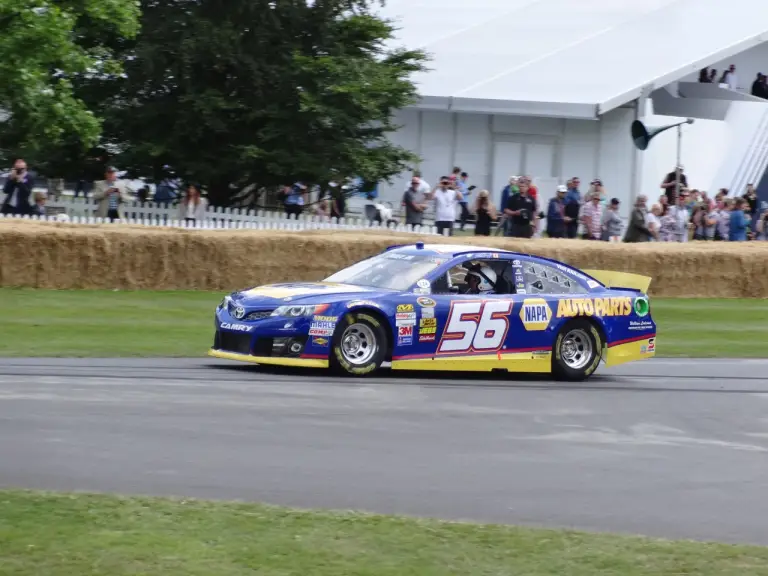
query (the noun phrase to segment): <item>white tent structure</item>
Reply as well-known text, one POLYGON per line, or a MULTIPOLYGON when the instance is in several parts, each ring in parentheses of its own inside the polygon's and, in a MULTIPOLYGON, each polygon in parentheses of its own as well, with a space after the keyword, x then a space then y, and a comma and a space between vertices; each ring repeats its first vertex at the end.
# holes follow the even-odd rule
MULTIPOLYGON (((399 112, 400 130, 392 140, 418 153, 424 159, 420 169, 430 183, 456 165, 469 172, 472 182, 493 192, 495 199, 511 174, 533 174, 547 190, 577 174, 584 182, 600 176, 611 194, 628 201, 639 192, 655 195, 663 175, 674 167, 675 131, 658 136, 643 157, 634 151, 628 131, 632 120, 639 118, 652 125, 673 123, 682 115, 702 119, 685 130, 696 137, 685 137, 684 162, 691 183, 702 188, 736 185, 736 159, 713 163, 712 149, 703 154, 707 161, 698 162, 697 142, 717 137, 724 148, 733 148, 733 138, 759 147, 757 130, 745 126, 762 126, 768 107, 763 101, 712 85, 694 86, 699 92, 692 97, 677 99, 677 82, 695 81, 701 67, 736 63, 740 84, 748 90, 761 60, 768 69, 768 5, 749 0, 579 0, 389 0, 380 12, 399 26, 397 45, 423 49, 431 55, 430 71, 414 76, 422 98, 416 107, 399 112)), ((751 173, 763 172, 768 161, 768 140, 766 154, 752 160, 751 173)), ((408 174, 383 193, 398 200, 408 174)))

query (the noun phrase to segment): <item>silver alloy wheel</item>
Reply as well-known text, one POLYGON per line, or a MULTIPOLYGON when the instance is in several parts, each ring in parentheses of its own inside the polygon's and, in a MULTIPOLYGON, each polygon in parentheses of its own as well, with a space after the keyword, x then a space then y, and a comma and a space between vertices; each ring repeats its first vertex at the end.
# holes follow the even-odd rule
POLYGON ((341 349, 344 359, 352 365, 364 365, 370 362, 378 350, 378 345, 373 330, 365 324, 359 323, 355 323, 346 328, 341 338, 341 349))
POLYGON ((568 332, 562 340, 560 344, 560 355, 566 365, 570 368, 575 370, 579 370, 583 368, 591 361, 593 352, 593 346, 592 341, 587 333, 581 329, 575 329, 568 332))

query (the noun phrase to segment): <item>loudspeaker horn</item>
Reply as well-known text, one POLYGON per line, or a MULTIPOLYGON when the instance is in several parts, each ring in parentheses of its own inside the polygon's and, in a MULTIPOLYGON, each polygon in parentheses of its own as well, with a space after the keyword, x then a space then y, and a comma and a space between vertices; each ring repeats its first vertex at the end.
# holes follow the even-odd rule
POLYGON ((650 142, 650 140, 660 133, 683 124, 693 124, 694 119, 690 118, 684 121, 669 125, 660 127, 647 128, 639 119, 632 122, 631 129, 631 136, 635 147, 641 150, 646 150, 650 142))

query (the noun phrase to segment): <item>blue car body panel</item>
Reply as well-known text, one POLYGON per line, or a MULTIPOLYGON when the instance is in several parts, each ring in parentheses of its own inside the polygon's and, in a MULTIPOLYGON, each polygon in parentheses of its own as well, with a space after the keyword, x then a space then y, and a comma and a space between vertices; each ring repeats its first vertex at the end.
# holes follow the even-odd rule
POLYGON ((532 255, 466 245, 412 245, 392 247, 384 252, 394 258, 430 258, 435 267, 406 290, 399 291, 344 284, 317 282, 283 283, 232 293, 216 308, 213 355, 245 360, 235 355, 252 357, 266 363, 314 366, 327 366, 337 325, 348 312, 367 310, 385 321, 391 336, 390 360, 394 369, 441 369, 491 370, 498 367, 522 371, 549 371, 554 342, 564 324, 575 317, 588 317, 599 327, 605 347, 603 359, 609 365, 648 358, 655 355, 656 326, 651 316, 647 294, 633 288, 609 288, 593 277, 563 263, 532 255), (480 261, 500 271, 500 288, 506 283, 506 294, 467 295, 451 292, 449 272, 468 262, 480 261), (270 316, 278 307, 294 307, 291 313, 316 307, 316 311, 298 317, 270 316), (295 350, 275 350, 276 343, 295 350))

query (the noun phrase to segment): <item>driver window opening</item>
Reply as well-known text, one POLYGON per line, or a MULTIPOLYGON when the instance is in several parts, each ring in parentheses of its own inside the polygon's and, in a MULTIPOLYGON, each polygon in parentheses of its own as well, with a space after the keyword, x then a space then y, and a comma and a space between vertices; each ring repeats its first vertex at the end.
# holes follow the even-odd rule
POLYGON ((492 260, 471 260, 455 266, 433 282, 432 287, 432 294, 514 294, 514 283, 511 278, 512 274, 510 262, 503 260, 496 259, 492 260))

